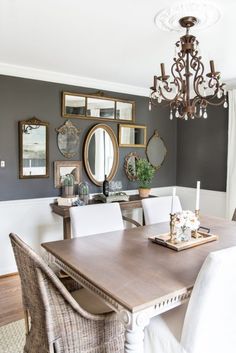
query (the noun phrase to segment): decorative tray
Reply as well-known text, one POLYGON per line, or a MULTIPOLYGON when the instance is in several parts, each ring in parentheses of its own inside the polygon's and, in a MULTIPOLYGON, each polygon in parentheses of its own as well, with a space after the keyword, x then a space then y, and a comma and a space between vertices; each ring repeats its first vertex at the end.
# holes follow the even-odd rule
POLYGON ((180 251, 194 247, 203 244, 217 240, 218 240, 218 236, 213 234, 200 231, 198 231, 199 237, 197 238, 192 237, 191 240, 187 241, 177 242, 179 243, 173 243, 169 241, 170 237, 170 233, 161 234, 157 236, 152 236, 147 239, 149 239, 153 242, 160 245, 167 247, 176 251, 180 251))
POLYGON ((119 193, 110 194, 109 196, 106 196, 102 194, 98 194, 94 196, 94 199, 98 201, 101 201, 107 203, 123 201, 129 201, 129 195, 128 195, 123 192, 119 192, 119 193))

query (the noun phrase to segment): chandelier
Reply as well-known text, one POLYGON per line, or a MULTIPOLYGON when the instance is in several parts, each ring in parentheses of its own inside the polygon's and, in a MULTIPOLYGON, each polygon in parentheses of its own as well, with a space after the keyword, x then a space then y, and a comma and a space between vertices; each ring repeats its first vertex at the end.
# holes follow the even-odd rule
POLYGON ((189 29, 197 23, 197 18, 192 16, 180 18, 179 22, 182 27, 186 29, 186 33, 176 44, 176 54, 171 69, 171 77, 165 73, 165 64, 161 63, 161 76, 154 76, 154 82, 152 87, 150 87, 151 91, 149 103, 149 110, 151 110, 151 106, 166 101, 170 107, 170 121, 174 117, 187 120, 197 118, 207 118, 207 105, 219 105, 223 104, 224 108, 228 107, 225 84, 220 82, 220 73, 215 70, 214 60, 210 60, 210 71, 204 78, 204 66, 201 60, 202 58, 199 51, 199 43, 194 35, 189 34, 189 29))

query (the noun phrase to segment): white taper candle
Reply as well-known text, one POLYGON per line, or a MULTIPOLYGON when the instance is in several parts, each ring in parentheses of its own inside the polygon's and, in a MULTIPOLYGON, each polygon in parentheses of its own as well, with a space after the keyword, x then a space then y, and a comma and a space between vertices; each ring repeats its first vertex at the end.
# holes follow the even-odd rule
POLYGON ((174 198, 176 195, 176 187, 173 187, 172 194, 171 209, 171 214, 175 213, 174 212, 174 198))
POLYGON ((195 209, 198 210, 200 209, 200 181, 197 181, 196 197, 196 205, 195 209))

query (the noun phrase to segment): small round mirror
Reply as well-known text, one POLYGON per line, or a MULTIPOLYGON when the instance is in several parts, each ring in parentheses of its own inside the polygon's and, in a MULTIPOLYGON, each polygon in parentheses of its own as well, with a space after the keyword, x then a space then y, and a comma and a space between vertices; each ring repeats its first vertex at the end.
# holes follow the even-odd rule
POLYGON ((126 175, 130 181, 134 181, 137 179, 136 172, 136 163, 138 159, 140 159, 139 155, 137 153, 133 152, 130 153, 125 156, 124 168, 126 175))
POLYGON ((149 140, 146 149, 146 153, 148 160, 152 165, 154 168, 159 169, 163 163, 167 153, 167 150, 163 140, 162 139, 159 135, 156 129, 154 133, 152 136, 149 140))
POLYGON ((58 132, 57 139, 58 147, 63 156, 67 158, 71 158, 75 156, 79 151, 79 138, 80 132, 81 130, 76 127, 72 124, 70 120, 67 120, 61 127, 56 130, 58 132))
POLYGON ((118 155, 118 146, 117 142, 116 137, 112 129, 108 126, 104 124, 98 124, 91 129, 88 134, 85 141, 84 153, 84 157, 85 167, 89 177, 93 182, 95 184, 101 186, 104 180, 106 174, 108 181, 112 180, 117 171, 119 158, 118 155))

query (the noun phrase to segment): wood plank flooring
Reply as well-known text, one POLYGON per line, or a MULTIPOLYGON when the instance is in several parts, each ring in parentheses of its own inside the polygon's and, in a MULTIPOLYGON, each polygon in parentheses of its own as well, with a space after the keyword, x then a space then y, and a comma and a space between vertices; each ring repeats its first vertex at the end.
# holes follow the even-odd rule
POLYGON ((14 321, 18 320, 23 318, 23 311, 21 295, 21 287, 20 280, 18 275, 0 278, 0 327, 14 321))

